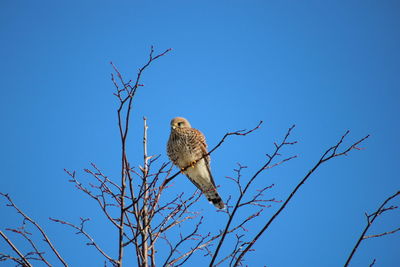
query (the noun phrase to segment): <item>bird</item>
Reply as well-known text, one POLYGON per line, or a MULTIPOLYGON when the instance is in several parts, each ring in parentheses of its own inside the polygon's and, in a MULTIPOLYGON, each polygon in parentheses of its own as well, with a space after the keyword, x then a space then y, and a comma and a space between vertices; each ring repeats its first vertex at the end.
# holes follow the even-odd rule
POLYGON ((192 127, 188 120, 182 117, 175 117, 170 121, 171 130, 167 146, 167 154, 173 164, 180 168, 182 173, 186 175, 191 182, 203 193, 209 202, 219 209, 224 209, 225 205, 218 192, 210 168, 210 156, 208 154, 205 136, 198 130, 192 127))

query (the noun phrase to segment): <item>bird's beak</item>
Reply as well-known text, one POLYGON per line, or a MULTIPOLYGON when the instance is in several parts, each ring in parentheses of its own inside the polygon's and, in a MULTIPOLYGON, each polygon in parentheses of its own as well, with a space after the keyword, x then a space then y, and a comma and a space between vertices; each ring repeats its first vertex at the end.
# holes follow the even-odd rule
POLYGON ((171 128, 174 129, 177 127, 174 125, 172 125, 171 128))

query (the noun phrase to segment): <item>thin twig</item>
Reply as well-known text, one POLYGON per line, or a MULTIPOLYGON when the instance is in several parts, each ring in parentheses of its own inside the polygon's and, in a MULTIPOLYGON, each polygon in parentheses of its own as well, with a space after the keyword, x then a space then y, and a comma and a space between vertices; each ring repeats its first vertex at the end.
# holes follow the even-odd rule
POLYGON ((29 262, 24 256, 11 241, 1 230, 0 233, 0 234, 2 237, 9 245, 18 255, 23 261, 26 265, 30 267, 32 266, 29 262))
POLYGON ((25 240, 27 240, 34 250, 34 252, 29 253, 31 254, 35 254, 39 256, 40 260, 48 266, 52 266, 51 265, 43 256, 44 252, 40 252, 36 245, 28 235, 31 234, 25 230, 25 223, 23 223, 23 226, 18 229, 20 230, 14 229, 7 229, 5 230, 11 231, 15 233, 19 234, 23 236, 25 240))
POLYGON ((62 258, 60 254, 57 250, 53 245, 47 235, 41 227, 33 220, 18 208, 14 203, 8 194, 0 193, 3 196, 8 200, 10 204, 7 206, 10 206, 14 208, 20 214, 24 217, 24 219, 28 221, 34 225, 39 231, 44 239, 44 240, 49 246, 53 252, 64 266, 68 266, 64 259, 62 258))
POLYGON ((371 235, 362 237, 364 238, 362 239, 365 239, 379 237, 386 235, 396 233, 394 232, 400 231, 400 228, 397 228, 397 229, 390 231, 379 234, 371 235))
MULTIPOLYGON (((368 215, 366 214, 367 219, 367 223, 365 227, 357 241, 345 263, 344 267, 348 266, 354 254, 358 248, 362 240, 366 239, 365 235, 372 224, 378 216, 382 214, 382 212, 389 210, 390 209, 385 209, 385 205, 394 198, 400 195, 400 191, 397 191, 396 193, 388 197, 372 215, 368 215), (372 216, 372 219, 369 217, 372 216)), ((396 229, 393 233, 397 231, 396 229)))
POLYGON ((368 266, 370 267, 374 266, 375 262, 376 264, 376 259, 373 259, 372 263, 368 266))
POLYGON ((111 262, 116 265, 118 264, 118 262, 105 253, 89 234, 84 230, 84 223, 90 219, 85 219, 81 218, 81 223, 80 227, 73 224, 69 222, 53 218, 48 218, 51 220, 55 222, 69 226, 77 230, 78 231, 77 234, 83 234, 90 242, 86 245, 93 246, 106 258, 111 262))
POLYGON ((356 142, 350 146, 342 152, 338 153, 336 152, 339 147, 349 132, 348 130, 341 138, 338 143, 334 146, 330 148, 325 152, 317 163, 307 174, 294 189, 286 200, 278 210, 262 228, 252 240, 245 247, 241 253, 238 257, 235 263, 235 267, 239 264, 244 256, 252 247, 268 228, 271 224, 284 209, 299 189, 307 180, 321 164, 335 157, 343 155, 354 149, 359 149, 357 146, 363 141, 369 137, 368 135, 356 142))
MULTIPOLYGON (((120 80, 124 89, 120 90, 112 75, 112 80, 117 89, 116 95, 120 101, 120 105, 117 111, 118 119, 118 126, 120 134, 121 144, 121 187, 120 202, 119 233, 118 248, 119 246, 118 259, 119 266, 122 266, 123 253, 124 247, 124 238, 125 234, 124 229, 125 222, 124 221, 127 210, 125 206, 126 186, 126 177, 129 176, 130 172, 129 164, 126 153, 126 142, 128 134, 130 117, 132 108, 133 99, 136 93, 137 89, 141 86, 140 81, 142 74, 147 67, 155 60, 171 51, 171 49, 167 49, 162 53, 156 56, 153 56, 154 50, 152 45, 151 47, 148 61, 139 70, 136 77, 136 81, 132 87, 129 82, 125 83, 120 73, 113 63, 111 61, 111 64, 120 80), (124 92, 128 94, 124 97, 120 94, 124 92), (123 112, 124 106, 127 111, 123 112), (127 106, 124 105, 127 103, 127 106)), ((133 201, 133 193, 132 188, 130 188, 132 197, 133 201)))
POLYGON ((222 235, 219 241, 216 249, 210 263, 210 266, 213 266, 227 234, 228 234, 230 226, 236 213, 240 207, 241 202, 247 191, 253 182, 271 163, 274 158, 278 155, 281 148, 287 145, 292 145, 297 142, 287 142, 292 130, 294 129, 295 125, 289 128, 285 136, 280 144, 275 144, 275 150, 271 157, 268 154, 268 160, 250 179, 243 190, 243 193, 240 194, 235 206, 231 214, 230 215, 222 235))

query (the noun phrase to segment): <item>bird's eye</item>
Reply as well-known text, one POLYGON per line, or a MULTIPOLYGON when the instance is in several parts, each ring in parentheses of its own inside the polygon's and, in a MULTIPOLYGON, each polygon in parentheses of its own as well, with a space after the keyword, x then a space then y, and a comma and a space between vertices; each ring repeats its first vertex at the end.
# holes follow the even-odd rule
POLYGON ((182 122, 178 122, 177 124, 179 128, 180 127, 182 126, 182 122))

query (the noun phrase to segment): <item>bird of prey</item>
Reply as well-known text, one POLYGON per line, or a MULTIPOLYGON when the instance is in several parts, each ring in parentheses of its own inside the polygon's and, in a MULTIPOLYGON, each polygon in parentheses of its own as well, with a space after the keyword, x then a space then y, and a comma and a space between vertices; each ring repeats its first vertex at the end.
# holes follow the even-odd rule
POLYGON ((199 130, 192 128, 189 122, 185 118, 177 117, 171 120, 171 131, 167 146, 167 153, 172 162, 181 169, 181 170, 197 188, 201 190, 208 200, 210 202, 218 209, 223 209, 225 205, 217 191, 215 183, 211 173, 210 164, 210 157, 208 156, 206 140, 203 134, 199 130))

